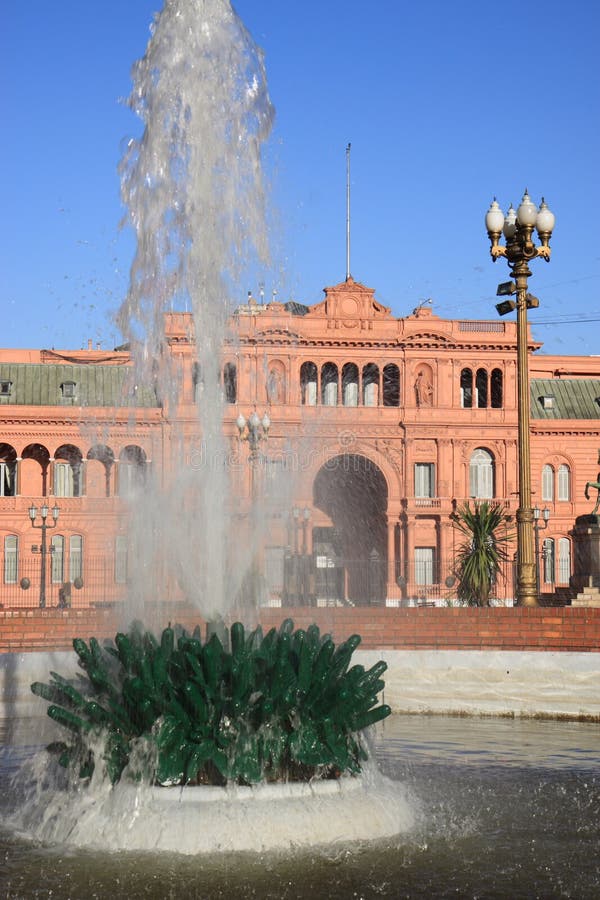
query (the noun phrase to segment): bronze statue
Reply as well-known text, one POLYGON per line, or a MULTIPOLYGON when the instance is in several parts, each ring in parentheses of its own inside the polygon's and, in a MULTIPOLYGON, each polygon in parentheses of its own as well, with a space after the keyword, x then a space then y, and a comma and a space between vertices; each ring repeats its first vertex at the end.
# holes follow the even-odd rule
MULTIPOLYGON (((586 499, 590 499, 589 496, 589 489, 592 488, 597 490, 597 496, 595 505, 593 510, 592 515, 596 514, 600 505, 600 473, 599 471, 596 482, 588 481, 585 486, 585 495, 586 499)), ((600 451, 599 449, 598 460, 599 465, 600 463, 600 451)))

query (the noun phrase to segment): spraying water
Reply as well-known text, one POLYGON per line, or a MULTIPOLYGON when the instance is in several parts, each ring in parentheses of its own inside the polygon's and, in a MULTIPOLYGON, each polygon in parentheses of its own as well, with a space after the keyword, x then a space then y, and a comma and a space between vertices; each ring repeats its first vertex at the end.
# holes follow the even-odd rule
POLYGON ((168 485, 148 484, 134 496, 136 514, 132 523, 136 570, 133 579, 133 605, 165 597, 173 583, 210 618, 223 613, 237 587, 232 578, 244 568, 228 559, 227 546, 241 546, 234 536, 226 450, 222 434, 221 356, 228 318, 240 293, 240 273, 268 259, 265 194, 260 153, 272 127, 273 111, 268 94, 262 54, 227 0, 165 0, 163 11, 156 16, 145 55, 133 67, 133 88, 128 104, 145 124, 141 138, 130 140, 120 167, 123 201, 137 241, 128 294, 118 314, 118 325, 132 346, 139 384, 154 384, 168 417, 178 409, 181 381, 170 368, 171 355, 165 352, 165 313, 179 309, 193 312, 197 373, 202 392, 197 406, 202 446, 194 458, 186 438, 173 435, 163 453, 170 457, 172 480, 168 485))

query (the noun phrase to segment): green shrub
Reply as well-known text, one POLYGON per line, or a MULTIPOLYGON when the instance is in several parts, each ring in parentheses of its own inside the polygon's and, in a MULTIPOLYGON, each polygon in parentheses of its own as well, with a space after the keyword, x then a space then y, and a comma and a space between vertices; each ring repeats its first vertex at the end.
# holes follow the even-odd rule
POLYGON ((376 703, 386 665, 381 661, 367 671, 361 665, 348 666, 361 637, 355 634, 336 648, 329 635, 321 635, 317 626, 295 630, 290 619, 264 636, 260 627, 248 634, 239 621, 231 626, 229 651, 214 634, 204 643, 197 627, 191 635, 179 626, 165 628, 159 641, 138 623, 102 647, 94 637, 87 643, 78 637, 72 642, 85 674, 79 689, 52 671, 50 684, 35 682, 31 691, 49 701, 48 715, 71 733, 71 742, 55 742, 48 747, 65 767, 76 766, 81 777, 90 777, 100 756, 112 784, 118 781, 127 765, 129 776, 163 785, 196 784, 255 783, 262 780, 305 780, 315 777, 336 777, 343 772, 358 773, 367 754, 359 732, 390 714, 390 707, 376 703), (145 741, 151 753, 134 753, 145 741))

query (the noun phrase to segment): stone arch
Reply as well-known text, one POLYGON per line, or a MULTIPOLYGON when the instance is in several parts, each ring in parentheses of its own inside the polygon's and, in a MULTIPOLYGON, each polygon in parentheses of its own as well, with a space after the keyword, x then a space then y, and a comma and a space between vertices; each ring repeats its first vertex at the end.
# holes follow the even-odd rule
POLYGON ((146 452, 138 445, 127 445, 119 452, 118 487, 119 495, 123 497, 128 497, 134 494, 144 486, 148 462, 146 452))
POLYGON ((315 584, 317 597, 333 590, 335 597, 324 596, 326 600, 341 600, 357 604, 376 604, 385 602, 387 571, 387 529, 388 483, 380 467, 369 458, 359 453, 341 453, 325 461, 316 474, 313 484, 313 506, 320 514, 322 524, 313 528, 313 544, 315 560, 315 584))
POLYGON ((33 443, 26 446, 22 452, 22 460, 20 468, 20 493, 25 496, 48 496, 48 475, 50 463, 50 453, 46 447, 38 443, 33 443))
POLYGON ((97 444, 90 448, 87 454, 86 481, 86 492, 88 496, 110 496, 111 475, 115 460, 113 451, 109 446, 102 444, 97 444))
POLYGON ((70 444, 64 444, 57 448, 54 455, 55 459, 53 477, 53 492, 55 496, 70 497, 78 497, 83 495, 83 469, 82 465, 83 457, 81 451, 77 446, 70 444))

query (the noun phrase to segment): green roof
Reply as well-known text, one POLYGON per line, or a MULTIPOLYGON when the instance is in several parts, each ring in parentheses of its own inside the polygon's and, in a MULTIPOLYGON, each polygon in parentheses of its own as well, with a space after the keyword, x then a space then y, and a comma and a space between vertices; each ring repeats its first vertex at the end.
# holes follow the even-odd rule
POLYGON ((530 396, 531 418, 550 420, 563 419, 596 420, 600 419, 600 379, 585 378, 573 379, 552 378, 554 379, 532 379, 530 383, 530 396))
POLYGON ((2 363, 0 367, 0 405, 64 406, 77 407, 156 407, 160 405, 153 388, 134 385, 132 368, 120 365, 36 364, 16 363, 2 363), (65 388, 69 384, 74 386, 65 388))

